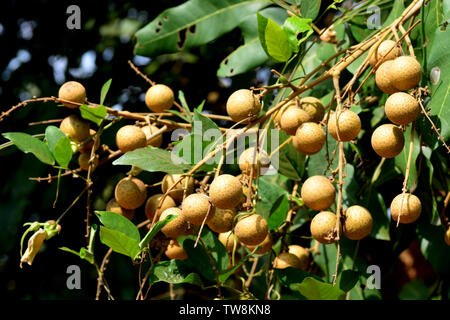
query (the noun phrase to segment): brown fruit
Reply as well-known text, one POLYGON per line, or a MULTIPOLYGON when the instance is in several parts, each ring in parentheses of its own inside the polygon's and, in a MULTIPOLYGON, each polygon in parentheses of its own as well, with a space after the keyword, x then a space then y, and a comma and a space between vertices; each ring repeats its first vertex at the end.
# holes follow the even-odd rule
POLYGON ((343 232, 346 237, 352 240, 358 240, 362 239, 370 234, 373 226, 373 221, 372 217, 370 213, 366 208, 356 205, 355 205, 348 208, 345 212, 345 221, 343 225, 343 232))
POLYGON ((416 119, 420 111, 419 103, 410 95, 406 93, 402 92, 398 92, 389 96, 385 103, 385 111, 386 115, 390 121, 398 125, 404 125, 408 124, 416 119))
POLYGON ((116 186, 115 191, 115 198, 118 203, 122 207, 126 209, 135 209, 139 207, 144 203, 147 196, 147 192, 145 184, 139 179, 134 177, 126 177, 119 181, 116 186))
POLYGON ((278 110, 275 114, 274 121, 277 126, 280 126, 281 118, 285 111, 292 107, 297 107, 297 104, 295 100, 292 100, 288 102, 278 110))
POLYGON ((323 244, 329 244, 335 242, 336 232, 336 215, 329 211, 322 211, 315 215, 311 222, 310 229, 313 238, 319 242, 323 244))
POLYGON ((384 61, 392 60, 401 55, 401 51, 399 47, 397 46, 395 41, 389 40, 385 40, 378 46, 378 50, 372 54, 374 50, 374 48, 368 53, 371 54, 369 62, 372 67, 374 67, 379 60, 383 61, 380 63, 386 62, 384 61))
POLYGON ((171 239, 167 248, 165 252, 165 254, 169 259, 173 259, 184 260, 188 258, 186 251, 180 246, 176 240, 172 239, 171 239))
POLYGON ((398 127, 394 125, 390 124, 384 124, 375 129, 372 135, 371 140, 372 147, 377 154, 382 157, 387 158, 392 158, 398 155, 402 150, 404 146, 404 136, 402 130, 398 127))
POLYGON ((136 149, 146 147, 147 143, 146 137, 144 133, 139 127, 132 125, 125 125, 118 130, 116 134, 116 143, 118 148, 124 153, 135 150, 136 149))
POLYGON ((375 73, 375 80, 378 87, 381 91, 388 94, 392 94, 398 91, 394 86, 392 80, 392 69, 393 61, 391 60, 387 60, 389 61, 384 62, 380 65, 375 73))
POLYGON ((162 197, 163 197, 163 194, 156 194, 150 197, 149 197, 146 203, 145 208, 145 212, 147 219, 151 220, 152 222, 156 211, 157 214, 156 221, 158 221, 161 213, 167 209, 176 206, 176 204, 172 197, 168 195, 164 198, 163 202, 159 210, 157 210, 158 207, 162 197))
POLYGON ((421 66, 417 60, 413 57, 409 56, 400 56, 392 61, 392 65, 390 73, 391 75, 391 82, 393 86, 397 89, 401 91, 405 91, 414 88, 418 86, 422 77, 422 71, 421 66))
POLYGON ((261 215, 257 214, 253 214, 242 218, 236 223, 234 230, 236 235, 240 242, 246 245, 257 245, 263 241, 266 237, 268 232, 268 225, 266 220, 261 215))
POLYGON ((150 87, 147 91, 145 97, 145 102, 147 106, 150 110, 154 112, 159 113, 163 112, 171 108, 174 102, 174 94, 171 88, 163 84, 157 84, 150 87))
POLYGON ((335 197, 335 189, 332 183, 326 177, 317 175, 308 178, 303 184, 301 190, 301 196, 306 206, 312 209, 317 210, 323 210, 328 208, 334 203, 335 197))
POLYGON ((328 131, 334 139, 341 141, 350 141, 356 138, 360 132, 361 126, 361 122, 359 116, 351 110, 345 109, 339 115, 335 112, 331 113, 327 125, 328 131), (338 139, 338 134, 339 136, 340 139, 338 139), (337 126, 335 125, 337 121, 337 126))
POLYGON ((209 194, 211 203, 218 208, 223 209, 231 209, 235 207, 242 202, 243 194, 242 186, 238 178, 228 174, 223 174, 216 177, 210 185, 209 194))
POLYGON ((173 188, 172 187, 175 183, 181 176, 181 174, 166 174, 163 179, 162 184, 162 192, 165 193, 171 188, 169 194, 175 201, 181 202, 183 199, 184 191, 187 196, 193 193, 194 189, 194 178, 191 176, 188 177, 184 176, 180 182, 176 184, 173 188))
MULTIPOLYGON (((89 137, 87 138, 91 138, 90 140, 85 143, 80 143, 78 146, 78 151, 82 153, 90 153, 94 144, 95 137, 94 136, 96 133, 96 131, 92 129, 90 129, 89 132, 89 137)), ((96 148, 97 150, 100 145, 100 137, 98 137, 97 140, 96 148)))
POLYGON ((183 217, 180 209, 175 207, 166 209, 162 212, 160 217, 160 221, 164 220, 166 216, 171 215, 176 215, 177 217, 172 220, 164 226, 161 230, 164 235, 169 238, 175 239, 179 236, 187 234, 188 230, 188 223, 183 217))
MULTIPOLYGON (((89 167, 89 165, 90 153, 80 153, 79 157, 78 158, 78 163, 81 169, 87 171, 88 171, 89 167)), ((96 155, 94 156, 93 165, 93 170, 98 164, 98 156, 96 155)))
POLYGON ((449 227, 446 231, 444 238, 445 241, 448 246, 450 246, 450 229, 449 227))
POLYGON ((247 245, 247 248, 251 251, 255 250, 255 248, 260 247, 262 248, 255 252, 257 254, 264 254, 271 250, 273 243, 272 238, 269 232, 268 231, 267 235, 264 240, 260 243, 256 245, 247 245))
POLYGON ((106 211, 113 212, 121 215, 129 219, 130 220, 132 220, 135 214, 135 211, 133 210, 129 210, 121 207, 118 203, 115 198, 112 198, 106 205, 106 211))
MULTIPOLYGON (((227 101, 226 105, 227 113, 231 117, 233 121, 238 122, 250 117, 254 117, 258 115, 261 109, 261 105, 258 98, 254 95, 252 91, 247 89, 240 89, 231 94, 227 101)), ((241 123, 247 123, 250 121, 248 120, 241 123)))
POLYGON ((309 261, 309 251, 301 246, 297 245, 289 245, 288 247, 288 251, 289 253, 294 255, 299 259, 300 263, 298 268, 299 268, 305 271, 308 267, 309 261))
POLYGON ((238 160, 239 166, 243 174, 250 176, 253 167, 253 178, 257 178, 260 175, 264 175, 267 171, 270 165, 270 159, 267 154, 263 149, 260 149, 258 154, 255 147, 250 147, 242 152, 238 160), (259 173, 258 170, 258 165, 259 167, 259 173))
POLYGON ((211 204, 207 195, 198 193, 196 194, 192 194, 188 196, 183 200, 182 205, 182 214, 185 220, 193 224, 193 225, 201 226, 206 216, 206 222, 214 215, 215 207, 211 204))
POLYGON ((320 151, 325 143, 326 136, 324 130, 319 124, 311 122, 306 122, 301 125, 297 130, 295 135, 293 139, 293 145, 297 151, 303 154, 307 155, 311 155, 316 153, 320 151))
POLYGON ((81 142, 87 139, 90 135, 90 123, 76 115, 71 115, 65 118, 64 118, 60 125, 60 130, 66 134, 70 139, 77 142, 81 142))
POLYGON ((285 269, 289 267, 301 269, 301 262, 297 256, 291 253, 287 252, 282 252, 274 259, 274 263, 273 267, 276 269, 285 269))
POLYGON ((215 232, 219 233, 223 233, 232 230, 233 221, 236 214, 236 210, 234 208, 232 209, 225 209, 215 208, 214 213, 208 221, 207 224, 210 229, 215 232))
POLYGON ((392 219, 396 221, 400 219, 400 223, 407 224, 415 222, 419 217, 421 213, 422 207, 420 199, 416 196, 409 193, 399 194, 392 200, 390 208, 392 219))
POLYGON ((318 123, 318 122, 322 121, 323 117, 324 117, 325 111, 324 107, 322 103, 318 98, 313 97, 309 96, 311 97, 305 97, 300 100, 300 107, 307 112, 310 116, 311 117, 310 121, 318 123))
POLYGON ((161 133, 151 139, 148 138, 152 137, 150 136, 159 130, 156 126, 150 125, 148 125, 141 128, 141 129, 144 133, 146 137, 146 141, 147 146, 152 146, 158 148, 162 145, 163 138, 161 133))
POLYGON ((236 237, 232 232, 233 231, 227 231, 229 232, 221 233, 218 236, 219 241, 223 244, 227 251, 231 253, 233 250, 235 238, 236 240, 236 249, 240 247, 240 244, 236 237))
POLYGON ((291 107, 286 110, 283 114, 280 121, 280 126, 283 131, 290 135, 295 135, 297 128, 302 124, 311 120, 311 116, 304 110, 298 107, 291 107))
MULTIPOLYGON (((74 81, 70 81, 63 84, 60 88, 58 94, 58 98, 81 104, 84 104, 86 101, 86 91, 84 87, 81 83, 74 81)), ((62 103, 69 108, 77 108, 81 105, 65 102, 62 103)))

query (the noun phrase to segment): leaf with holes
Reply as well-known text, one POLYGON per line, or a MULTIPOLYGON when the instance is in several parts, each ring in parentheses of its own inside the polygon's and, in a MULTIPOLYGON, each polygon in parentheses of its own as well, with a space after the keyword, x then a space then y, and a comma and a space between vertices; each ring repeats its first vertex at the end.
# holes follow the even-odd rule
POLYGON ((313 32, 311 25, 312 19, 303 19, 296 16, 292 16, 285 21, 283 25, 283 30, 285 33, 291 47, 294 52, 298 52, 300 44, 308 39, 313 32), (300 39, 298 38, 299 34, 304 34, 300 39))

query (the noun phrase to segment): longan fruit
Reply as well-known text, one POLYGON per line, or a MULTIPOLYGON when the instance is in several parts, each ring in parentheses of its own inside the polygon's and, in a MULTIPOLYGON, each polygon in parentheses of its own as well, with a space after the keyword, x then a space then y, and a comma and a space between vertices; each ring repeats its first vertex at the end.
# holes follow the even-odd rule
MULTIPOLYGON (((66 100, 77 103, 84 104, 86 100, 86 90, 82 84, 78 82, 74 81, 68 81, 61 86, 58 93, 58 98, 61 99, 66 100)), ((71 108, 77 108, 81 105, 79 105, 67 102, 62 102, 66 107, 71 108)))
POLYGON ((119 205, 115 198, 111 198, 106 205, 106 207, 105 211, 113 212, 121 215, 129 219, 130 220, 132 220, 135 214, 135 212, 136 211, 123 208, 119 205))
POLYGON ((402 92, 398 92, 389 96, 385 103, 385 111, 386 115, 390 121, 398 125, 404 125, 408 124, 416 119, 420 111, 419 103, 410 95, 406 93, 402 92))
POLYGON ((274 118, 274 122, 278 127, 280 124, 281 118, 285 111, 292 107, 297 107, 297 104, 295 100, 291 100, 281 107, 275 114, 274 118))
POLYGON ((412 194, 408 193, 402 194, 396 196, 392 201, 390 206, 390 210, 392 219, 396 221, 400 219, 400 223, 407 224, 415 222, 419 217, 421 213, 422 207, 420 199, 416 196, 412 194))
POLYGON ((87 139, 90 135, 90 123, 76 115, 73 114, 63 119, 60 125, 60 130, 66 134, 70 139, 77 142, 81 142, 87 139))
POLYGON ((401 91, 405 91, 414 88, 418 86, 422 77, 422 71, 421 66, 417 60, 413 57, 409 56, 400 56, 393 60, 390 73, 391 77, 391 82, 393 86, 397 89, 401 91))
POLYGON ((399 47, 397 45, 395 41, 390 40, 386 40, 382 42, 381 42, 379 46, 378 45, 378 50, 372 54, 374 50, 374 48, 370 50, 369 54, 371 54, 369 61, 370 65, 373 67, 377 64, 380 59, 381 59, 382 63, 389 60, 392 60, 401 55, 401 51, 399 47))
POLYGON ((339 114, 336 112, 331 113, 328 122, 327 127, 328 131, 333 138, 337 140, 346 142, 355 139, 358 135, 360 131, 361 127, 361 121, 358 115, 351 110, 345 109, 339 114), (337 126, 335 125, 337 121, 337 126))
MULTIPOLYGON (((90 153, 94 145, 94 141, 95 139, 94 135, 96 134, 96 131, 92 129, 90 129, 89 132, 89 137, 87 138, 91 138, 90 140, 83 144, 81 142, 78 146, 78 151, 82 153, 90 153)), ((100 137, 97 138, 96 148, 97 150, 100 145, 100 137)))
POLYGON ((402 150, 404 146, 404 135, 401 129, 395 125, 389 124, 383 124, 374 130, 372 135, 371 140, 372 147, 377 154, 382 157, 387 158, 392 158, 398 155, 402 150))
POLYGON ((315 215, 311 222, 310 226, 310 230, 313 238, 319 242, 323 244, 329 244, 335 242, 336 232, 336 215, 329 211, 322 211, 315 215))
POLYGON ((330 180, 323 176, 317 175, 308 178, 303 184, 301 190, 301 196, 306 206, 314 210, 323 210, 328 208, 334 203, 335 199, 335 189, 333 185, 330 180))
POLYGON ((133 125, 125 125, 118 130, 116 134, 116 144, 122 153, 125 153, 136 149, 145 147, 147 144, 145 133, 138 127, 133 125))
POLYGON ((285 269, 290 267, 295 268, 301 269, 301 262, 297 256, 291 253, 287 252, 281 252, 274 260, 273 267, 276 269, 285 269))
POLYGON ((224 246, 228 253, 233 251, 234 244, 235 238, 236 240, 236 248, 237 250, 240 246, 240 244, 235 235, 235 234, 232 233, 232 231, 227 231, 229 232, 219 233, 218 238, 219 240, 224 246))
POLYGON ((211 204, 207 195, 203 194, 196 193, 188 196, 183 200, 182 205, 182 214, 185 220, 189 222, 194 225, 201 226, 206 216, 206 222, 213 216, 215 208, 211 204))
POLYGON ((289 245, 288 247, 288 251, 289 253, 294 255, 298 258, 300 263, 299 264, 298 268, 299 268, 305 271, 308 267, 309 261, 309 251, 303 247, 298 245, 289 245))
MULTIPOLYGON (((80 154, 78 158, 78 163, 81 169, 87 171, 88 171, 89 167, 90 153, 80 153, 80 154)), ((98 163, 98 157, 96 154, 94 157, 93 164, 93 168, 97 167, 98 163)))
POLYGON ((236 224, 234 229, 236 237, 240 240, 239 241, 246 245, 257 245, 263 241, 266 237, 268 232, 268 226, 267 222, 265 218, 258 214, 252 214, 252 215, 241 218, 236 224))
POLYGON ((184 218, 182 214, 180 209, 176 207, 172 207, 165 210, 161 213, 160 220, 161 221, 165 219, 165 217, 172 214, 177 215, 177 217, 172 220, 164 226, 161 230, 164 235, 169 238, 175 239, 179 236, 187 234, 188 230, 188 222, 184 218))
POLYGON ((145 213, 148 220, 153 221, 155 213, 157 214, 156 221, 158 221, 161 213, 162 212, 169 208, 177 206, 174 200, 171 196, 167 195, 164 199, 159 210, 157 210, 162 197, 163 197, 163 194, 156 194, 150 197, 149 197, 146 203, 145 208, 145 213))
POLYGON ((194 189, 194 184, 195 182, 193 176, 184 176, 180 182, 176 184, 173 188, 172 187, 181 176, 181 174, 166 174, 163 179, 162 184, 162 192, 165 193, 171 188, 171 191, 169 191, 169 195, 175 200, 181 202, 183 199, 184 191, 187 196, 193 193, 194 189))
POLYGON ((253 178, 257 178, 260 175, 264 175, 267 171, 270 165, 270 159, 265 151, 261 148, 258 153, 255 147, 250 147, 242 152, 239 158, 238 163, 241 170, 244 175, 250 176, 253 167, 253 178), (259 167, 259 173, 258 170, 258 165, 259 167))
POLYGON ((232 230, 232 226, 234 218, 236 215, 236 211, 233 207, 233 209, 225 209, 215 208, 214 213, 211 217, 207 222, 208 227, 213 231, 219 233, 223 233, 232 230))
POLYGON ((325 143, 326 136, 324 131, 320 125, 316 123, 312 122, 306 122, 299 126, 293 139, 293 145, 296 150, 301 153, 305 155, 311 155, 316 153, 320 151, 325 143))
POLYGON ((118 182, 115 188, 115 198, 118 203, 122 207, 126 209, 135 209, 139 207, 144 203, 147 196, 147 192, 145 184, 139 179, 134 177, 126 177, 118 182))
POLYGON ((251 251, 255 250, 255 248, 260 247, 262 248, 255 252, 257 254, 264 254, 271 250, 273 243, 272 238, 269 232, 268 231, 267 235, 264 240, 260 243, 256 245, 247 245, 247 248, 251 251))
POLYGON ((343 225, 343 232, 346 237, 352 240, 359 240, 364 238, 370 234, 373 226, 373 220, 371 215, 369 211, 365 208, 361 206, 355 205, 348 208, 345 212, 345 221, 343 225))
POLYGON ((148 125, 141 128, 141 129, 144 133, 146 137, 146 145, 148 146, 152 146, 158 148, 162 145, 163 138, 161 133, 151 139, 148 138, 152 137, 150 136, 159 130, 156 126, 152 125, 148 125))
POLYGON ((450 246, 450 228, 447 228, 444 238, 445 241, 448 246, 450 246))
POLYGON ((174 93, 171 88, 163 84, 157 84, 150 87, 147 91, 145 97, 145 102, 148 108, 152 111, 157 113, 161 113, 171 108, 174 102, 174 93))
POLYGON ((283 114, 281 118, 280 123, 281 130, 285 131, 288 135, 295 135, 297 128, 302 124, 311 120, 311 116, 304 110, 298 107, 293 107, 286 110, 283 114))
MULTIPOLYGON (((258 98, 254 95, 252 91, 247 89, 240 89, 231 94, 228 99, 226 105, 226 109, 228 114, 234 122, 239 122, 250 117, 254 117, 258 115, 261 109, 261 105, 258 98)), ((248 120, 242 123, 247 123, 250 121, 248 120)))
POLYGON ((169 259, 173 259, 184 260, 188 258, 186 251, 179 244, 176 240, 172 239, 171 239, 165 252, 165 254, 169 259))
POLYGON ((384 62, 380 65, 375 73, 375 80, 376 84, 381 91, 388 94, 392 94, 399 91, 394 87, 392 80, 392 71, 393 61, 389 60, 384 62))
POLYGON ((209 194, 211 203, 218 208, 223 209, 231 209, 235 207, 242 202, 243 194, 242 186, 238 178, 228 174, 223 174, 216 177, 210 185, 209 194))
POLYGON ((310 115, 310 119, 309 121, 318 123, 322 121, 323 117, 324 117, 325 111, 324 107, 322 103, 318 98, 310 96, 311 97, 305 97, 300 100, 300 107, 304 110, 310 115))

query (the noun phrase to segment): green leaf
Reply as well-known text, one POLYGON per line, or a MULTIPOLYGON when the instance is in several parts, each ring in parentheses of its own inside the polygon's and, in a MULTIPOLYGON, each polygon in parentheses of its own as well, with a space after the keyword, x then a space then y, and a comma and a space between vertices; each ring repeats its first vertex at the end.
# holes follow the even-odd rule
POLYGON ((435 226, 427 224, 422 223, 417 225, 416 233, 418 237, 421 251, 424 256, 432 266, 435 271, 436 272, 445 276, 450 276, 450 246, 446 245, 444 239, 445 231, 446 231, 444 226, 435 226))
POLYGON ((104 101, 109 90, 112 80, 113 79, 109 79, 102 87, 101 92, 100 105, 103 105, 104 103, 104 101))
POLYGON ((167 110, 167 112, 171 113, 179 117, 185 121, 189 123, 190 121, 188 117, 184 114, 183 115, 180 111, 176 110, 167 110))
POLYGON ((314 20, 317 16, 319 12, 321 4, 321 0, 313 0, 315 1, 307 0, 302 0, 300 3, 300 12, 302 17, 314 20))
POLYGON ((405 9, 404 2, 403 0, 396 0, 398 1, 394 1, 393 7, 389 10, 389 15, 382 25, 381 28, 382 29, 386 27, 391 24, 394 20, 398 18, 404 10, 405 9))
POLYGON ((140 252, 139 241, 126 235, 126 234, 116 230, 113 230, 103 226, 100 226, 100 241, 104 244, 109 247, 114 251, 121 254, 129 256, 133 260, 137 257, 140 252))
POLYGON ((258 188, 258 194, 262 199, 256 203, 256 212, 261 215, 265 218, 268 219, 271 213, 271 211, 274 206, 279 198, 287 195, 287 191, 277 185, 270 182, 267 178, 263 177, 259 177, 257 182, 258 188))
POLYGON ((238 270, 252 255, 250 254, 248 255, 247 255, 241 259, 233 266, 225 270, 220 272, 218 278, 220 283, 224 284, 228 278, 238 270))
MULTIPOLYGON (((404 133, 405 143, 404 147, 400 154, 395 157, 395 164, 399 169, 403 175, 405 175, 408 159, 410 147, 411 131, 411 126, 408 126, 404 133)), ((416 183, 417 177, 417 171, 415 163, 418 156, 420 152, 420 140, 416 130, 414 132, 414 144, 412 154, 408 183, 407 185, 408 189, 416 183)))
MULTIPOLYGON (((306 156, 300 153, 293 147, 292 143, 290 143, 283 147, 278 154, 278 169, 280 173, 291 179, 295 181, 300 181, 304 173, 306 160, 306 156)), ((280 144, 284 142, 289 137, 284 131, 280 131, 280 144)))
POLYGON ((133 165, 150 172, 156 172, 160 171, 172 174, 178 174, 183 173, 192 167, 183 162, 175 153, 149 146, 150 147, 141 148, 128 152, 113 162, 113 165, 133 165))
POLYGON ((292 16, 285 21, 283 25, 283 30, 286 35, 292 50, 295 52, 298 52, 300 44, 308 39, 308 38, 313 32, 311 25, 312 20, 308 19, 300 18, 296 16, 292 16), (308 32, 300 39, 298 39, 298 34, 308 32))
POLYGON ((398 295, 399 300, 426 300, 428 299, 430 294, 429 292, 429 288, 425 285, 421 279, 414 279, 408 283, 404 285, 402 289, 398 295))
POLYGON ((61 167, 67 168, 69 164, 72 157, 72 150, 70 140, 60 129, 54 126, 48 126, 46 129, 45 136, 47 144, 55 159, 61 167))
POLYGON ((174 215, 170 214, 170 215, 165 216, 164 220, 156 222, 153 226, 148 232, 144 238, 139 244, 139 247, 142 248, 146 247, 157 233, 168 223, 172 220, 176 218, 178 216, 174 215))
POLYGON ((269 229, 271 230, 275 230, 276 229, 283 224, 287 216, 288 210, 289 212, 290 204, 287 195, 284 195, 275 203, 271 210, 271 212, 268 221, 267 219, 269 229))
POLYGON ((178 97, 185 112, 185 116, 188 123, 192 123, 192 118, 190 110, 185 98, 184 92, 180 90, 178 94, 178 97))
POLYGON ((146 26, 136 32, 136 36, 137 40, 135 48, 135 53, 139 55, 150 56, 155 56, 164 53, 171 53, 205 44, 232 30, 240 24, 246 17, 267 6, 270 5, 270 1, 264 0, 190 0, 178 6, 165 10, 146 26))
POLYGON ((274 269, 275 273, 277 277, 283 285, 287 286, 291 286, 293 284, 298 284, 304 281, 304 279, 309 278, 315 278, 320 281, 321 280, 317 276, 310 273, 297 268, 293 268, 289 267, 290 268, 282 269, 274 269))
POLYGON ((55 161, 53 156, 47 145, 42 141, 28 134, 20 132, 9 132, 1 134, 7 139, 14 143, 22 152, 27 153, 31 153, 38 159, 42 162, 49 165, 54 165, 55 161))
POLYGON ((340 275, 339 288, 344 291, 347 292, 351 290, 357 283, 359 280, 359 273, 355 271, 351 270, 343 270, 340 275))
POLYGON ((268 56, 272 58, 276 62, 283 62, 288 60, 291 56, 293 52, 286 35, 278 24, 272 20, 265 17, 258 13, 257 12, 258 28, 258 32, 260 41, 263 48, 268 56))
POLYGON ((105 106, 100 106, 92 107, 94 106, 81 105, 79 109, 81 114, 82 118, 89 120, 97 124, 98 126, 103 121, 107 114, 107 110, 105 106))
POLYGON ((127 218, 119 214, 113 212, 103 211, 95 211, 96 215, 104 226, 110 229, 118 231, 135 240, 139 242, 140 240, 140 235, 138 230, 136 226, 127 218))
POLYGON ((329 283, 322 282, 311 277, 307 277, 296 287, 301 294, 310 300, 343 300, 345 297, 345 292, 329 283))
POLYGON ((164 282, 174 284, 186 283, 201 286, 203 286, 202 280, 198 274, 191 271, 191 269, 187 263, 183 261, 174 259, 175 260, 165 261, 159 262, 152 266, 149 277, 149 284, 151 285, 158 282, 164 282))

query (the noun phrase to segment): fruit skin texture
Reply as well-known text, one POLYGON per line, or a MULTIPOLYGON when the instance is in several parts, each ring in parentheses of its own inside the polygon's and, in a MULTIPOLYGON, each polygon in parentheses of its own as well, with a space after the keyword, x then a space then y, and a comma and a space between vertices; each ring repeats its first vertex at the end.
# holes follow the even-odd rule
POLYGON ((213 231, 219 233, 223 233, 232 230, 232 226, 233 220, 236 214, 236 210, 234 208, 232 209, 224 209, 216 208, 210 219, 207 222, 208 227, 213 231))
MULTIPOLYGON (((58 98, 82 104, 86 102, 86 90, 82 84, 78 82, 74 81, 70 81, 63 84, 60 88, 58 94, 58 98)), ((78 108, 79 105, 67 102, 63 102, 64 105, 69 108, 78 108)))
POLYGON ((159 113, 163 112, 171 108, 174 102, 174 94, 171 88, 163 84, 156 84, 148 89, 145 96, 145 102, 147 106, 151 111, 159 113))
POLYGON ((396 221, 400 218, 400 223, 407 224, 415 222, 419 217, 421 213, 422 207, 420 199, 416 196, 409 193, 404 194, 400 194, 395 197, 391 203, 390 207, 392 219, 396 221))
POLYGON ((167 209, 161 213, 160 220, 161 222, 167 215, 174 214, 178 216, 172 220, 164 226, 161 230, 166 237, 174 239, 181 235, 185 235, 188 230, 188 223, 183 217, 179 208, 173 207, 167 209))
POLYGON ((113 198, 106 204, 106 208, 105 210, 119 214, 129 219, 130 220, 132 220, 135 214, 135 212, 136 211, 127 209, 120 207, 115 198, 113 198))
POLYGON ((144 133, 139 127, 132 125, 127 125, 122 127, 117 131, 116 136, 116 143, 118 148, 124 153, 140 148, 145 147, 147 143, 146 137, 144 133))
POLYGON ((359 116, 355 113, 350 110, 344 109, 338 116, 337 112, 333 112, 330 116, 327 127, 329 132, 333 138, 340 141, 350 141, 356 138, 360 131, 361 127, 361 122, 359 116), (338 125, 336 128, 336 118, 337 118, 338 125), (338 132, 337 127, 339 130, 339 136, 340 140, 338 138, 338 132))
POLYGON ((286 111, 290 108, 294 108, 297 107, 297 103, 295 100, 291 100, 279 109, 276 113, 274 119, 275 124, 278 126, 280 126, 281 118, 286 111))
POLYGON ((289 245, 288 248, 288 252, 291 254, 295 255, 299 260, 299 268, 305 271, 308 267, 309 261, 309 251, 301 246, 297 245, 289 245))
MULTIPOLYGON (((78 158, 78 163, 81 169, 87 171, 88 171, 89 167, 89 165, 90 153, 80 153, 79 157, 78 158)), ((94 159, 93 164, 93 168, 95 168, 98 164, 98 156, 95 156, 94 159)))
MULTIPOLYGON (((382 63, 389 60, 392 60, 401 55, 401 51, 399 47, 397 46, 395 41, 389 40, 384 40, 378 47, 378 48, 377 52, 373 53, 370 58, 369 63, 370 63, 373 68, 382 57, 382 63), (393 48, 392 50, 390 49, 393 48)), ((371 53, 373 50, 372 48, 371 53)))
POLYGON ((154 133, 159 130, 156 126, 150 125, 149 125, 141 128, 141 129, 144 133, 146 137, 147 142, 146 143, 147 146, 152 146, 158 148, 162 145, 162 143, 163 139, 162 134, 158 134, 158 135, 149 140, 149 137, 154 133))
POLYGON ((304 110, 309 114, 311 118, 309 121, 315 122, 317 123, 321 121, 323 119, 325 112, 322 102, 317 98, 313 97, 309 96, 311 97, 305 97, 300 100, 300 107, 304 110))
POLYGON ((77 142, 81 142, 89 138, 90 134, 90 123, 76 115, 71 115, 65 118, 64 118, 60 125, 60 130, 66 134, 70 139, 77 142))
POLYGON ((445 234, 444 239, 447 245, 450 246, 450 228, 448 228, 445 234))
MULTIPOLYGON (((175 200, 179 202, 183 201, 184 189, 186 187, 186 196, 192 194, 194 190, 194 178, 190 176, 188 177, 184 176, 182 179, 168 194, 175 200)), ((172 186, 181 176, 181 174, 168 174, 163 178, 162 185, 162 190, 165 194, 172 186)))
POLYGON ((192 194, 188 196, 183 200, 182 205, 182 214, 185 220, 195 225, 200 226, 203 222, 206 216, 206 221, 208 221, 214 214, 215 209, 210 202, 208 196, 204 194, 200 194, 192 194))
POLYGON ((303 154, 307 155, 311 155, 316 153, 320 151, 325 143, 326 136, 324 131, 320 125, 316 123, 310 122, 306 122, 301 125, 297 130, 295 135, 293 139, 293 145, 297 151, 303 154))
MULTIPOLYGON (((218 236, 219 241, 223 244, 227 251, 227 252, 231 252, 233 251, 234 243, 234 239, 237 237, 231 232, 233 231, 227 231, 229 232, 221 233, 218 236)), ((236 241, 236 249, 240 247, 240 245, 239 241, 236 241)))
POLYGON ((369 235, 371 232, 373 225, 373 221, 372 217, 370 213, 366 208, 356 205, 355 205, 348 208, 345 212, 345 221, 343 225, 343 232, 346 237, 352 240, 359 240, 369 235))
POLYGON ((336 215, 329 211, 322 211, 315 215, 311 222, 310 229, 312 235, 314 239, 323 244, 329 244, 335 242, 336 226, 336 215))
POLYGON ((156 211, 157 213, 156 221, 158 221, 161 213, 167 209, 176 206, 176 204, 172 197, 171 198, 168 194, 164 199, 160 209, 157 211, 158 206, 160 201, 163 196, 163 194, 156 194, 150 197, 149 197, 146 203, 145 208, 145 212, 147 219, 151 220, 152 222, 156 211))
POLYGON ((389 96, 385 103, 385 111, 386 115, 390 121, 398 125, 404 125, 408 124, 416 119, 420 111, 419 103, 410 95, 406 93, 402 92, 398 92, 389 96))
POLYGON ((317 210, 323 210, 328 208, 334 203, 335 199, 335 189, 332 183, 326 177, 317 175, 308 178, 303 184, 301 191, 301 196, 306 206, 312 209, 317 210))
POLYGON ((267 235, 264 240, 260 243, 256 245, 252 246, 253 245, 248 245, 247 248, 251 251, 255 250, 256 247, 261 246, 261 249, 255 252, 257 254, 264 254, 270 251, 273 245, 272 237, 271 236, 269 232, 268 231, 267 235))
POLYGON ((394 87, 392 80, 392 70, 393 62, 392 60, 388 60, 380 65, 375 73, 375 78, 376 84, 381 91, 388 94, 392 94, 399 91, 399 90, 394 87))
POLYGON ((301 262, 297 256, 291 253, 287 252, 282 252, 274 259, 274 263, 273 267, 276 269, 285 269, 289 267, 291 267, 301 269, 302 265, 301 262))
POLYGON ((147 196, 147 191, 144 183, 140 179, 133 177, 126 177, 118 182, 115 189, 115 198, 121 207, 132 210, 140 207, 144 203, 147 196))
POLYGON ((263 241, 266 237, 268 232, 268 225, 266 220, 261 215, 257 214, 253 214, 239 220, 236 224, 234 229, 236 237, 240 240, 239 241, 246 245, 257 245, 263 241))
POLYGON ((402 130, 398 127, 394 125, 390 124, 384 124, 375 129, 372 135, 371 140, 372 147, 377 154, 382 157, 387 158, 392 158, 398 155, 402 150, 404 146, 404 136, 402 130))
POLYGON ((258 154, 255 147, 250 147, 242 152, 239 158, 238 163, 241 170, 243 174, 250 176, 253 167, 253 178, 257 178, 260 175, 264 175, 267 171, 270 165, 270 159, 267 154, 264 150, 260 149, 258 154), (259 167, 259 173, 258 170, 258 165, 259 167))
POLYGON ((169 259, 173 259, 184 260, 188 258, 186 251, 180 246, 176 240, 172 239, 171 239, 167 248, 165 252, 165 254, 169 259))
MULTIPOLYGON (((261 109, 261 105, 257 97, 253 94, 251 90, 245 89, 240 89, 231 94, 228 99, 226 105, 227 112, 234 122, 239 122, 249 117, 253 117, 259 114, 261 109)), ((242 123, 249 123, 246 121, 242 123)))
POLYGON ((231 209, 237 206, 241 201, 243 197, 243 193, 242 186, 238 178, 228 174, 223 174, 216 177, 210 185, 209 194, 211 203, 218 208, 223 209, 231 209))
POLYGON ((303 123, 307 122, 311 120, 311 116, 304 110, 300 108, 296 107, 291 107, 283 113, 280 122, 280 126, 283 131, 290 135, 295 135, 297 128, 303 123))
POLYGON ((391 75, 391 82, 394 87, 401 91, 405 91, 417 87, 422 77, 422 71, 421 66, 418 61, 414 58, 410 56, 400 56, 392 61, 392 65, 390 73, 391 75))

